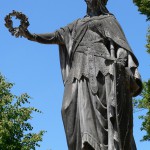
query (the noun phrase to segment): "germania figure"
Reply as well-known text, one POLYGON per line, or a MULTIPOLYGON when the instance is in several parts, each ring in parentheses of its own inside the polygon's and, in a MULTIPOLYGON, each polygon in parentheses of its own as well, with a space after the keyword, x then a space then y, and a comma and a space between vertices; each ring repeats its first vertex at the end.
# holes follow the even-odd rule
POLYGON ((73 22, 65 27, 55 31, 54 33, 38 34, 31 34, 28 30, 22 31, 22 35, 29 40, 46 44, 58 44, 60 53, 60 61, 64 85, 65 88, 62 109, 62 116, 69 150, 136 150, 136 148, 133 136, 133 126, 132 97, 136 96, 140 93, 142 88, 141 83, 140 76, 137 69, 138 65, 138 61, 132 51, 119 24, 114 16, 106 9, 107 0, 85 0, 87 7, 87 12, 86 16, 73 22))

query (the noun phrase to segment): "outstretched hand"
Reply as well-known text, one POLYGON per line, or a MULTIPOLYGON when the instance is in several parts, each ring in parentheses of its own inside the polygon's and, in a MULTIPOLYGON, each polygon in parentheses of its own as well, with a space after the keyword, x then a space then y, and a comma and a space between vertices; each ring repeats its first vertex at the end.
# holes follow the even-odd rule
POLYGON ((19 12, 13 10, 11 14, 10 12, 5 18, 5 25, 8 29, 10 33, 11 32, 12 35, 18 38, 18 37, 22 37, 22 36, 26 38, 30 38, 28 37, 32 35, 30 33, 27 29, 29 25, 28 18, 23 13, 19 12), (16 17, 15 18, 20 20, 20 24, 19 27, 13 27, 13 24, 12 17, 16 17))
MULTIPOLYGON (((32 38, 32 34, 26 29, 24 29, 21 25, 19 28, 19 32, 20 36, 25 38, 30 39, 32 38)), ((15 34, 14 36, 16 36, 15 34)))

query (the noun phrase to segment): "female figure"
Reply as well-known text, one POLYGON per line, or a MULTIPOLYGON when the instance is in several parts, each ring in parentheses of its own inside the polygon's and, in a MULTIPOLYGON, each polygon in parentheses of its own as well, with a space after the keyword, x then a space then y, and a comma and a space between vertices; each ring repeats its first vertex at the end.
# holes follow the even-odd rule
POLYGON ((47 44, 58 44, 60 52, 60 60, 63 79, 65 88, 62 109, 62 114, 69 150, 135 150, 136 148, 133 137, 133 128, 132 105, 132 97, 138 95, 141 90, 141 84, 140 77, 137 70, 138 62, 131 49, 120 26, 114 16, 110 14, 106 7, 107 0, 85 0, 87 7, 87 14, 83 19, 79 19, 70 24, 65 27, 60 29, 53 33, 41 34, 32 34, 28 31, 23 31, 23 36, 32 41, 47 44))

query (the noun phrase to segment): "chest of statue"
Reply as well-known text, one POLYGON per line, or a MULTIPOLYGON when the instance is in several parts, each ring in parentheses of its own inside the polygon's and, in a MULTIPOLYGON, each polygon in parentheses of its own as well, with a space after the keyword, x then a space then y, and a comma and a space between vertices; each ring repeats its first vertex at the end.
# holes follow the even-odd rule
POLYGON ((76 49, 73 57, 71 70, 69 78, 70 77, 69 81, 71 81, 72 82, 74 78, 77 78, 79 81, 82 76, 89 78, 92 88, 95 89, 97 83, 96 82, 96 78, 99 72, 100 71, 104 76, 108 73, 109 69, 105 62, 105 58, 108 57, 110 57, 110 55, 109 51, 105 45, 105 40, 103 36, 97 31, 96 27, 99 22, 100 24, 100 21, 93 19, 84 19, 78 21, 76 28, 77 31, 81 29, 81 27, 84 28, 84 26, 88 28, 87 29, 78 45, 76 49))
POLYGON ((96 52, 100 54, 109 55, 109 51, 107 49, 105 45, 105 40, 106 40, 103 35, 99 32, 97 28, 100 28, 102 24, 102 20, 99 20, 99 17, 95 17, 89 18, 91 17, 87 17, 83 18, 84 19, 78 21, 76 25, 76 32, 80 32, 78 31, 82 29, 80 28, 87 28, 86 33, 85 31, 84 35, 80 41, 76 50, 76 52, 86 52, 86 53, 90 51, 96 52))

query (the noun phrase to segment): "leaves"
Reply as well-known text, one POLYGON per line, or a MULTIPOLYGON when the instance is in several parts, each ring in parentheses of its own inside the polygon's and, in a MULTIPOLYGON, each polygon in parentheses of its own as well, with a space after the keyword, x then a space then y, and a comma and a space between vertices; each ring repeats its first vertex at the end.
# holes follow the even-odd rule
MULTIPOLYGON (((138 5, 138 11, 142 14, 146 15, 147 17, 147 21, 150 21, 150 0, 133 0, 133 4, 134 2, 137 7, 138 5)), ((147 52, 150 53, 150 27, 148 28, 147 39, 147 45, 146 43, 147 52)))
MULTIPOLYGON (((139 118, 143 120, 141 128, 142 132, 143 130, 147 132, 146 133, 143 137, 142 141, 150 141, 150 80, 147 80, 149 81, 143 83, 143 90, 141 96, 141 97, 139 100, 135 100, 135 108, 139 109, 140 110, 146 110, 146 114, 144 115, 139 116, 139 118)), ((147 21, 150 21, 150 0, 133 0, 133 1, 138 7, 138 11, 140 11, 142 15, 143 14, 147 16, 147 21)), ((148 28, 147 39, 147 43, 146 45, 147 51, 150 55, 150 27, 148 28)))
POLYGON ((13 87, 13 84, 5 81, 5 79, 1 74, 0 76, 0 150, 35 150, 36 146, 40 146, 37 142, 42 141, 42 137, 45 132, 46 131, 41 131, 38 133, 30 133, 33 129, 32 125, 27 121, 32 118, 31 113, 36 112, 41 113, 39 110, 33 107, 24 107, 25 104, 30 103, 28 99, 31 97, 29 95, 25 93, 20 96, 13 95, 11 92, 11 88, 13 87))
POLYGON ((147 51, 150 55, 150 27, 148 28, 147 39, 147 43, 146 48, 147 46, 147 51))
POLYGON ((143 137, 142 141, 150 141, 150 80, 146 81, 148 82, 143 82, 143 90, 141 94, 141 99, 137 100, 135 100, 135 108, 137 108, 139 110, 146 110, 146 114, 144 115, 139 116, 139 118, 143 120, 141 128, 141 131, 144 131, 142 130, 146 131, 146 133, 143 137))
POLYGON ((147 16, 147 21, 150 20, 150 0, 133 0, 133 1, 138 7, 138 11, 142 13, 140 14, 143 14, 147 16))

